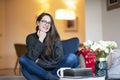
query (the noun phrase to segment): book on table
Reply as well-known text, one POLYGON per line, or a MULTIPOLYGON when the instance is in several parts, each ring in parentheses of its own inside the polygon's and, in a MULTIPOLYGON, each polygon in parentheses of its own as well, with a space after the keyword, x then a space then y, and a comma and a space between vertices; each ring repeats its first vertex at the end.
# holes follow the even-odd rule
POLYGON ((88 76, 86 77, 91 76, 92 76, 92 69, 90 68, 72 68, 70 69, 65 69, 64 72, 64 77, 67 76, 88 76))
POLYGON ((92 75, 92 69, 90 68, 73 68, 69 69, 65 69, 64 72, 64 77, 61 77, 60 80, 78 80, 76 79, 81 80, 105 80, 105 76, 100 77, 96 77, 92 75))
POLYGON ((81 77, 75 76, 72 77, 68 76, 70 77, 65 77, 58 79, 61 80, 105 80, 105 76, 97 77, 83 77, 79 76, 81 77))

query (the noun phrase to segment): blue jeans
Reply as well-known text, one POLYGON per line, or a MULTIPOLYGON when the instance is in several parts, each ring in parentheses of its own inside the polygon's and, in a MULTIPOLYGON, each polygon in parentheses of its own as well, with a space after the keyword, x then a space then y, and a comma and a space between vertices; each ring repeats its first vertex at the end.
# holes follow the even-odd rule
POLYGON ((78 56, 73 53, 69 53, 71 54, 66 54, 64 58, 56 67, 56 68, 50 71, 48 71, 44 69, 38 65, 32 60, 29 58, 25 56, 21 56, 19 62, 21 66, 21 70, 24 76, 27 80, 58 80, 59 79, 56 72, 57 72, 58 69, 62 67, 65 67, 78 68, 80 67, 80 61, 78 56))

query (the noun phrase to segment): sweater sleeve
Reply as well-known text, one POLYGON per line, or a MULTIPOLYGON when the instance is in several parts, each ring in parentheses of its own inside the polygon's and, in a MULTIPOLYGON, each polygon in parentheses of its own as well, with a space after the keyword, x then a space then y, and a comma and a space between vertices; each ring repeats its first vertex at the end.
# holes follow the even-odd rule
POLYGON ((28 51, 27 56, 33 60, 35 61, 44 50, 46 45, 44 44, 46 43, 41 43, 37 38, 35 35, 36 34, 30 34, 32 35, 28 35, 26 39, 26 42, 28 51))

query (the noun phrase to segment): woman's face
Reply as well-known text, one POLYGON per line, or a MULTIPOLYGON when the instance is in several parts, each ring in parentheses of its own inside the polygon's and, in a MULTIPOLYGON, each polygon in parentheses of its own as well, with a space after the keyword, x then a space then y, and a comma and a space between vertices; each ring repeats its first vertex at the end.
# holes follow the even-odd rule
POLYGON ((50 30, 51 24, 51 20, 49 16, 48 15, 44 15, 46 16, 43 16, 41 20, 39 20, 41 21, 36 24, 39 26, 39 30, 44 32, 48 32, 50 30))

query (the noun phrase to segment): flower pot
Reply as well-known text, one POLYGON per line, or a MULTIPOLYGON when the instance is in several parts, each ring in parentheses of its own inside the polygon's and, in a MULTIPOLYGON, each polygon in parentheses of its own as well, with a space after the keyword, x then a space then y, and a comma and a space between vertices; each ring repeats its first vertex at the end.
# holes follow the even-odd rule
POLYGON ((106 58, 97 58, 95 65, 96 72, 95 75, 101 77, 101 76, 105 76, 105 80, 107 80, 108 74, 107 70, 108 72, 108 62, 107 64, 106 58))
POLYGON ((85 67, 88 68, 92 68, 92 73, 94 77, 95 75, 95 65, 96 57, 95 52, 94 52, 90 49, 83 49, 79 51, 79 54, 82 54, 84 58, 85 62, 85 67))

